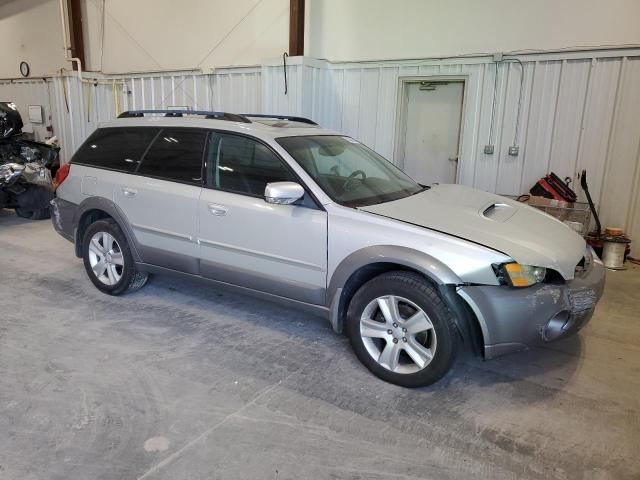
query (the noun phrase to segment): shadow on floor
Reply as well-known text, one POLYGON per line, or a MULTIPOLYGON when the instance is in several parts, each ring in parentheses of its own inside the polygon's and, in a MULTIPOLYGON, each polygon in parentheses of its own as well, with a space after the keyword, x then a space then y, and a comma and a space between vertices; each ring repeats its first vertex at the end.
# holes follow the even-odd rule
MULTIPOLYGON (((361 375, 369 375, 353 354, 345 336, 335 334, 326 319, 289 307, 229 291, 223 288, 193 280, 177 280, 170 276, 153 276, 144 291, 146 295, 163 297, 173 296, 189 303, 202 306, 214 316, 234 314, 258 326, 276 330, 291 337, 291 342, 317 342, 330 353, 340 355, 342 361, 349 359, 349 364, 361 375)), ((458 359, 451 372, 437 384, 413 392, 448 389, 454 382, 482 388, 503 384, 526 382, 532 378, 551 375, 558 387, 570 380, 581 362, 583 343, 579 334, 550 344, 553 348, 539 347, 487 361, 477 357, 463 343, 458 359)), ((541 400, 555 394, 556 388, 541 389, 537 387, 541 400)))
POLYGON ((8 209, 0 209, 0 228, 5 227, 20 225, 28 223, 40 223, 51 222, 51 219, 37 220, 31 220, 22 218, 17 215, 14 210, 8 209))
MULTIPOLYGON (((123 319, 133 315, 138 325, 167 328, 170 339, 194 336, 199 339, 201 348, 208 342, 215 342, 221 325, 232 326, 235 318, 262 328, 267 328, 280 337, 283 345, 292 344, 286 348, 314 344, 314 354, 322 358, 337 357, 334 374, 349 377, 352 382, 370 382, 371 376, 353 354, 347 338, 334 333, 326 319, 290 307, 237 293, 215 285, 187 278, 164 275, 151 276, 147 286, 139 292, 116 299, 102 294, 93 288, 86 276, 81 260, 74 257, 74 272, 70 279, 51 274, 39 275, 35 283, 50 292, 52 302, 61 295, 85 302, 97 302, 106 308, 121 311, 123 319)), ((553 344, 548 348, 538 348, 488 361, 473 356, 463 344, 458 360, 449 374, 437 384, 413 392, 436 392, 462 385, 467 387, 488 388, 498 385, 523 383, 545 376, 557 379, 550 388, 538 388, 534 398, 547 398, 556 394, 564 382, 570 380, 581 362, 583 344, 579 335, 553 344)), ((19 218, 11 210, 0 210, 0 228, 4 225, 22 225, 30 223, 44 223, 19 218)), ((123 320, 119 327, 135 336, 137 330, 123 320)), ((385 389, 398 387, 386 385, 385 389)), ((329 370, 334 371, 334 364, 329 370)))

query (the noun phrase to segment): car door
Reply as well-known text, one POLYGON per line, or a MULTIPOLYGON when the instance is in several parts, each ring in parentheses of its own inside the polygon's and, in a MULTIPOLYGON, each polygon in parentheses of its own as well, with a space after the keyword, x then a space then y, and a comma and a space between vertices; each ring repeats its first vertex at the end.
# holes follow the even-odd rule
POLYGON ((198 236, 201 262, 200 267, 202 276, 309 303, 323 304, 326 285, 327 251, 327 213, 306 194, 302 200, 292 205, 269 204, 264 199, 264 190, 267 183, 281 181, 299 181, 283 160, 267 145, 251 137, 215 131, 210 137, 206 165, 206 185, 201 194, 199 205, 200 226, 198 236))
POLYGON ((198 201, 202 187, 202 165, 207 132, 201 129, 185 128, 163 128, 156 136, 140 162, 134 175, 128 175, 120 186, 115 188, 114 197, 117 205, 121 207, 129 221, 139 246, 143 262, 189 273, 198 274, 197 218, 198 212, 198 201))

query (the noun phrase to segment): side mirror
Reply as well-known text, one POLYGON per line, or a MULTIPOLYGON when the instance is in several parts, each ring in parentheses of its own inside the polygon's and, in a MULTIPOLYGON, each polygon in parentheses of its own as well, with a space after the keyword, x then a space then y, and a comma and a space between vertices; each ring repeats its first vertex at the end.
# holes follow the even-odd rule
POLYGON ((283 181, 285 182, 274 182, 266 184, 265 193, 265 202, 273 204, 283 204, 285 205, 292 204, 303 196, 305 192, 303 187, 299 184, 295 182, 283 181))

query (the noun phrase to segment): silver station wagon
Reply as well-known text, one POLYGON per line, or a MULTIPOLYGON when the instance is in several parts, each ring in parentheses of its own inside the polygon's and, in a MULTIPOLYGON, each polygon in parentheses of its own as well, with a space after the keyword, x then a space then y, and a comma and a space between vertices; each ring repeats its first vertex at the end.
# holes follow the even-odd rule
POLYGON ((83 260, 89 278, 98 289, 113 296, 143 287, 149 274, 171 273, 189 276, 304 308, 328 318, 336 333, 346 332, 358 358, 368 369, 383 380, 411 388, 433 384, 447 373, 463 345, 487 359, 574 334, 588 322, 603 291, 605 272, 601 262, 580 236, 556 219, 530 207, 493 194, 458 185, 421 186, 384 158, 354 139, 322 128, 301 117, 157 111, 128 111, 95 131, 58 174, 57 198, 51 202, 54 229, 75 244, 75 254, 83 260))

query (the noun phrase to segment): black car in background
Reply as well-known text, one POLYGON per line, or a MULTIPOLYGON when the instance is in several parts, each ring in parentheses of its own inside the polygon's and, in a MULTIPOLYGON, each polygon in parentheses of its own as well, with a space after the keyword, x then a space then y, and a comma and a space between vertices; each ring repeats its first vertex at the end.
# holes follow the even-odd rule
POLYGON ((54 183, 53 179, 60 165, 59 158, 59 147, 44 143, 38 142, 28 139, 22 131, 23 124, 22 119, 15 105, 10 102, 0 102, 0 208, 13 208, 18 216, 31 219, 45 219, 50 217, 49 208, 49 203, 54 197, 54 183))

